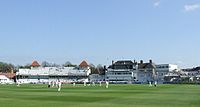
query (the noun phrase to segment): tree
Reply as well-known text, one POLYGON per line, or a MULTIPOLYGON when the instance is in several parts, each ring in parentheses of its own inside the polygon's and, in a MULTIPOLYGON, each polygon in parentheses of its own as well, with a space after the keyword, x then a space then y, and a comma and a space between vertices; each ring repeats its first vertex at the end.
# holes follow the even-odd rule
POLYGON ((31 68, 31 64, 27 64, 25 65, 19 65, 18 68, 23 69, 30 69, 31 68))
POLYGON ((43 67, 50 67, 50 63, 46 62, 48 61, 43 61, 41 65, 43 67))
POLYGON ((92 64, 89 64, 89 67, 94 68, 96 68, 94 64, 90 63, 92 64))
POLYGON ((77 65, 73 64, 69 61, 68 61, 64 64, 62 65, 65 67, 77 67, 77 65))
POLYGON ((103 66, 100 64, 98 64, 97 67, 99 69, 103 69, 103 66))
POLYGON ((98 64, 96 69, 97 69, 98 74, 103 75, 105 74, 105 70, 103 66, 100 64, 98 64))
POLYGON ((94 64, 89 64, 89 66, 91 70, 91 74, 96 74, 96 68, 94 64))
POLYGON ((73 64, 69 61, 67 61, 67 63, 66 61, 64 65, 68 66, 73 64))
POLYGON ((15 67, 13 66, 15 65, 4 63, 5 62, 0 62, 0 72, 7 73, 13 72, 15 67))
POLYGON ((55 63, 51 63, 50 66, 51 67, 60 67, 60 65, 55 63))

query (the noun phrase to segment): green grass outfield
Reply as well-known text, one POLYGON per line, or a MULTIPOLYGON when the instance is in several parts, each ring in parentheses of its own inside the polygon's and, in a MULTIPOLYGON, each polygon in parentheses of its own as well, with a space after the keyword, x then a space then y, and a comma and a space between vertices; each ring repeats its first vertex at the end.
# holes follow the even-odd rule
POLYGON ((95 87, 91 86, 84 87, 83 85, 79 85, 75 87, 71 85, 63 85, 61 92, 57 92, 57 88, 52 88, 48 89, 46 85, 21 85, 19 88, 15 85, 0 85, 0 107, 200 107, 200 85, 160 85, 157 87, 150 87, 147 85, 110 85, 109 89, 106 89, 105 86, 100 87, 95 85, 95 87))

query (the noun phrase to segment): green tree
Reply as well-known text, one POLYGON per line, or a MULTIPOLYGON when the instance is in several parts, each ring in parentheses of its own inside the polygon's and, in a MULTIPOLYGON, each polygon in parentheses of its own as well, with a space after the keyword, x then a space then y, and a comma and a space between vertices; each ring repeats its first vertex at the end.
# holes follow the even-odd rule
POLYGON ((91 74, 97 74, 97 70, 94 64, 89 64, 89 66, 91 70, 91 74))
POLYGON ((13 72, 15 67, 13 66, 15 65, 4 63, 5 62, 0 62, 0 72, 7 73, 13 72))
POLYGON ((64 64, 62 65, 65 67, 77 67, 77 65, 73 64, 69 61, 68 61, 64 64))
POLYGON ((41 65, 43 67, 50 67, 50 63, 46 61, 43 61, 41 65))

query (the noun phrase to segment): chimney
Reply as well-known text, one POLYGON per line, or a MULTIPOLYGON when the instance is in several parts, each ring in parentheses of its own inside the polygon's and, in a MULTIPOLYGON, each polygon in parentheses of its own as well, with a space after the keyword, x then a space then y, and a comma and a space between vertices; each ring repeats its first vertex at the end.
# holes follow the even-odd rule
POLYGON ((150 61, 148 62, 152 64, 152 60, 148 60, 150 61))
POLYGON ((106 71, 106 65, 104 65, 104 71, 106 71))
POLYGON ((114 64, 114 60, 112 60, 112 66, 114 64))
POLYGON ((143 64, 143 60, 140 60, 140 64, 143 64))

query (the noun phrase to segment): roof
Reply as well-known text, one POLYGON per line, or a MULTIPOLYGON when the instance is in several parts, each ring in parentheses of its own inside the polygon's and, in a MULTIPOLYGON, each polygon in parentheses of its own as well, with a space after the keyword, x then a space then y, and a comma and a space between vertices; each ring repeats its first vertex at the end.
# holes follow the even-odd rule
POLYGON ((31 65, 33 67, 39 67, 40 65, 37 61, 33 61, 31 65))
POLYGON ((109 66, 108 68, 113 69, 133 69, 134 67, 135 65, 136 67, 136 63, 134 63, 130 60, 122 60, 118 61, 109 66))
POLYGON ((85 68, 89 66, 87 62, 85 60, 81 62, 79 66, 80 67, 85 68))
POLYGON ((145 69, 150 68, 151 69, 156 68, 155 64, 153 63, 143 63, 141 64, 142 63, 138 64, 138 69, 145 69))
POLYGON ((133 65, 134 63, 130 60, 121 60, 123 61, 118 61, 113 64, 117 65, 133 65))
POLYGON ((40 67, 42 68, 34 69, 19 69, 19 73, 18 71, 17 75, 37 75, 46 76, 44 75, 49 76, 59 76, 61 75, 66 76, 68 75, 72 76, 72 75, 76 76, 74 75, 79 76, 86 76, 90 74, 87 74, 91 71, 88 69, 72 67, 40 67))
POLYGON ((185 69, 181 69, 184 71, 189 71, 187 72, 194 71, 200 71, 200 66, 198 67, 185 69))
POLYGON ((8 78, 13 78, 17 75, 14 73, 0 73, 0 75, 3 75, 7 77, 8 78))

